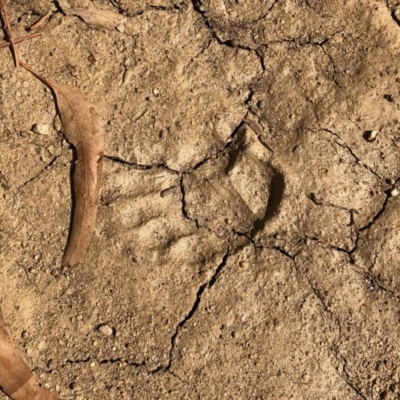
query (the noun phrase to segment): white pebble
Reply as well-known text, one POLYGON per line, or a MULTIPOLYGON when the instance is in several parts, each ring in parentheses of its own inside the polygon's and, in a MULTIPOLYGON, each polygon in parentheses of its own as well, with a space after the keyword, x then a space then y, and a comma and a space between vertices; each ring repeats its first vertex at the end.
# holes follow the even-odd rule
POLYGON ((396 20, 400 22, 400 7, 397 7, 394 11, 394 13, 393 13, 396 20))
POLYGON ((365 136, 366 140, 370 142, 374 141, 376 138, 379 132, 374 130, 370 131, 366 131, 365 136))
POLYGON ((393 197, 397 196, 399 193, 398 189, 393 189, 392 191, 391 189, 390 195, 393 197))
POLYGON ((121 33, 123 33, 125 31, 125 27, 124 23, 122 23, 118 25, 117 24, 116 29, 121 33))
POLYGON ((38 134, 41 135, 49 135, 50 131, 50 128, 48 124, 35 124, 33 127, 33 131, 38 134))
POLYGON ((113 333, 113 329, 109 326, 105 324, 100 326, 99 325, 98 331, 99 329, 99 332, 106 336, 111 336, 113 333))

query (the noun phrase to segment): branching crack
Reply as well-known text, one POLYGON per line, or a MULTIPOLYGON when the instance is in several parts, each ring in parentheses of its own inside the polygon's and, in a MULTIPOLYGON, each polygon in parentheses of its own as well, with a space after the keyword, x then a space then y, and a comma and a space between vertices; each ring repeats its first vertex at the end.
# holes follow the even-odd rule
MULTIPOLYGON (((140 362, 133 362, 121 357, 116 358, 104 359, 97 359, 96 357, 88 356, 87 358, 81 359, 68 359, 57 368, 62 368, 68 365, 84 364, 93 363, 97 363, 101 365, 110 364, 123 364, 136 368, 146 367, 146 364, 144 361, 140 362)), ((40 369, 47 373, 52 373, 54 369, 53 368, 48 370, 40 369)))
POLYGON ((290 258, 291 260, 295 261, 295 259, 297 255, 300 251, 299 249, 295 254, 291 255, 288 251, 281 247, 277 246, 273 246, 272 248, 280 253, 286 257, 290 258))
POLYGON ((326 128, 323 128, 322 131, 326 132, 332 135, 338 139, 338 140, 334 139, 334 142, 339 146, 345 149, 355 160, 357 164, 366 169, 371 173, 376 176, 379 180, 383 181, 383 178, 370 167, 361 161, 359 157, 355 154, 351 147, 341 141, 342 140, 339 134, 330 130, 326 128))
POLYGON ((181 201, 181 206, 182 214, 184 218, 195 223, 196 228, 199 230, 200 226, 197 219, 193 218, 190 217, 187 208, 186 200, 186 196, 184 184, 184 175, 183 173, 180 177, 180 181, 181 201))
POLYGON ((261 145, 262 145, 268 150, 272 153, 275 153, 274 149, 267 143, 262 128, 261 130, 261 125, 259 117, 254 113, 250 110, 249 110, 247 115, 245 116, 244 121, 254 132, 256 134, 259 141, 261 145), (256 119, 257 119, 257 123, 250 118, 249 117, 250 115, 256 119))
POLYGON ((119 358, 115 358, 99 360, 95 360, 100 364, 111 364, 120 363, 128 365, 136 368, 145 367, 146 363, 144 361, 142 362, 131 362, 124 358, 120 357, 119 358))
POLYGON ((34 181, 42 174, 48 170, 53 166, 57 159, 61 157, 61 154, 57 154, 59 155, 54 156, 49 163, 48 163, 34 176, 28 180, 18 187, 17 186, 17 191, 21 190, 23 188, 29 184, 34 181))
POLYGON ((65 363, 61 365, 61 367, 67 364, 73 365, 76 364, 82 364, 90 362, 92 359, 92 357, 90 356, 84 359, 77 359, 75 360, 67 359, 65 363))
POLYGON ((318 196, 314 193, 313 192, 306 194, 306 197, 312 201, 315 205, 321 206, 325 206, 334 208, 349 212, 350 213, 357 213, 357 210, 344 207, 330 202, 326 202, 326 201, 322 199, 317 197, 318 196))
POLYGON ((242 120, 234 130, 233 130, 231 134, 226 141, 223 147, 219 149, 212 155, 207 157, 200 161, 192 167, 189 169, 182 172, 183 174, 187 174, 198 169, 205 164, 210 161, 214 161, 215 160, 223 153, 227 152, 233 144, 235 141, 236 136, 237 136, 241 129, 243 125, 243 121, 242 120))
POLYGON ((125 165, 137 170, 144 170, 161 169, 166 170, 172 173, 177 174, 180 172, 169 167, 165 164, 161 163, 150 165, 143 164, 127 161, 117 156, 105 155, 104 158, 113 162, 120 164, 125 165))
POLYGON ((215 270, 213 276, 205 283, 200 286, 197 291, 195 300, 191 308, 184 318, 179 322, 171 338, 171 346, 169 354, 169 360, 167 365, 165 366, 162 365, 150 372, 154 373, 165 372, 170 372, 173 357, 173 353, 175 349, 176 340, 180 332, 188 321, 192 318, 198 309, 202 299, 202 297, 206 289, 211 289, 218 279, 227 263, 228 258, 230 254, 230 248, 228 248, 222 258, 222 260, 215 270))
POLYGON ((383 203, 381 208, 364 227, 359 228, 360 231, 362 231, 372 228, 370 227, 376 223, 376 222, 386 210, 388 204, 390 199, 390 195, 386 194, 386 197, 383 203))
MULTIPOLYGON (((333 80, 336 86, 338 86, 341 90, 342 88, 342 87, 338 81, 338 77, 337 79, 338 73, 333 57, 326 51, 324 45, 330 38, 320 44, 320 46, 321 48, 326 57, 328 58, 332 66, 333 70, 333 80)), ((335 33, 334 35, 341 32, 342 30, 340 31, 335 33)), ((331 38, 333 36, 332 34, 331 38)))
MULTIPOLYGON (((330 315, 337 325, 339 330, 339 332, 341 332, 341 326, 340 322, 336 316, 334 314, 331 309, 327 304, 324 297, 319 289, 314 286, 311 280, 307 274, 305 274, 305 277, 309 285, 315 296, 319 301, 321 304, 324 311, 330 315)), ((340 338, 340 333, 339 335, 340 338)))
MULTIPOLYGON (((320 240, 319 238, 311 236, 305 235, 305 239, 308 240, 313 241, 325 247, 326 248, 340 252, 345 254, 348 259, 349 263, 353 264, 354 262, 351 257, 354 252, 357 248, 357 239, 352 249, 341 248, 341 247, 330 244, 327 244, 320 240)), ((358 240, 358 235, 357 238, 358 240)))
MULTIPOLYGON (((257 49, 241 44, 236 41, 231 39, 223 40, 219 37, 211 23, 204 8, 203 4, 201 0, 192 0, 193 9, 199 14, 204 21, 205 26, 209 31, 211 36, 219 45, 224 46, 231 48, 245 50, 256 54, 259 59, 263 72, 265 71, 264 63, 262 57, 258 52, 257 49)), ((279 0, 275 0, 274 2, 268 10, 266 14, 259 19, 265 18, 279 0)))
POLYGON ((183 69, 184 73, 188 69, 195 60, 202 56, 205 52, 210 46, 212 42, 212 40, 209 40, 206 44, 206 45, 202 47, 202 48, 190 61, 183 69))
POLYGON ((347 361, 342 355, 341 358, 343 362, 343 372, 345 380, 347 384, 361 399, 366 400, 368 399, 363 395, 363 394, 359 388, 351 381, 350 374, 348 373, 347 366, 347 361))

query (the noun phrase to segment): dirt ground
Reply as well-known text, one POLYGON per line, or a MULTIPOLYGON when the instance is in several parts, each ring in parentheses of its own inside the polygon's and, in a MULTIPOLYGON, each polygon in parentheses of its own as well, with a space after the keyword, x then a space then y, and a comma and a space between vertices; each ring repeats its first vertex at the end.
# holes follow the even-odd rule
POLYGON ((72 146, 65 140, 51 91, 21 68, 15 70, 9 50, 0 50, 0 302, 13 339, 40 382, 64 400, 123 399, 337 399, 400 399, 400 390, 400 168, 400 22, 399 0, 69 0, 70 5, 110 10, 127 17, 123 25, 113 30, 85 23, 80 17, 63 15, 56 0, 16 0, 7 2, 15 36, 26 35, 26 28, 52 9, 54 13, 41 29, 45 36, 17 45, 23 60, 52 81, 77 87, 95 102, 106 129, 103 188, 96 230, 85 263, 74 269, 60 267, 69 231, 72 205, 71 188, 72 146))

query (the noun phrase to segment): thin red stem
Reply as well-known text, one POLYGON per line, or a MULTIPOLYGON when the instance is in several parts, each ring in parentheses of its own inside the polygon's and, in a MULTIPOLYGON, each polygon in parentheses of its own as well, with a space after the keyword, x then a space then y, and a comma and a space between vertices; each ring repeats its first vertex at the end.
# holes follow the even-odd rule
POLYGON ((11 26, 9 21, 7 9, 4 0, 0 0, 0 9, 1 9, 6 27, 8 38, 13 56, 14 57, 15 67, 17 68, 19 64, 19 59, 17 50, 16 50, 12 32, 11 26))
MULTIPOLYGON (((14 40, 14 44, 17 44, 23 42, 23 41, 36 38, 42 35, 44 33, 40 32, 35 33, 31 34, 25 36, 21 38, 18 38, 14 40)), ((8 42, 0 44, 0 49, 6 48, 10 46, 10 42, 8 42)), ((21 64, 21 62, 18 63, 21 64)))
POLYGON ((55 87, 56 85, 52 83, 44 77, 35 71, 28 65, 20 61, 19 64, 20 65, 28 71, 45 84, 53 90, 55 90, 55 87))
POLYGON ((31 26, 30 25, 29 30, 34 30, 38 28, 41 25, 52 15, 52 11, 50 10, 47 14, 42 17, 31 26))

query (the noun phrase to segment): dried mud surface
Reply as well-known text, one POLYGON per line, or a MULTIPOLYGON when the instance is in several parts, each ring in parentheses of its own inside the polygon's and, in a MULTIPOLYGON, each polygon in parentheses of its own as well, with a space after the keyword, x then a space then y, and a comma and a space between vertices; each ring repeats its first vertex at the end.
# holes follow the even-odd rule
MULTIPOLYGON (((54 82, 77 87, 96 102, 106 130, 103 189, 96 231, 85 263, 79 268, 62 270, 60 266, 69 230, 72 203, 70 176, 74 160, 71 146, 65 141, 50 91, 21 68, 15 71, 10 53, 1 49, 0 78, 0 299, 7 324, 21 353, 41 382, 65 400, 120 399, 400 399, 400 255, 400 195, 400 84, 400 27, 396 19, 397 0, 249 0, 112 0, 70 0, 71 5, 107 9, 127 16, 123 31, 102 29, 57 11, 43 27, 44 37, 18 45, 22 60, 54 82), (376 140, 368 141, 369 131, 378 131, 376 140)), ((18 0, 8 3, 12 25, 18 37, 48 9, 57 10, 57 2, 18 0)))

